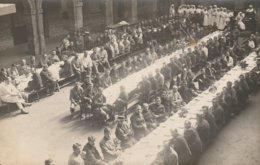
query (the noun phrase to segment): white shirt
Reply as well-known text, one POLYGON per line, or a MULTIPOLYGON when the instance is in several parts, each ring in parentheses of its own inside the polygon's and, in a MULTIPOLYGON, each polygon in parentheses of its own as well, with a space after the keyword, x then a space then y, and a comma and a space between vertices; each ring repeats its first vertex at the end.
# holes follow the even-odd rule
POLYGON ((87 57, 83 56, 81 60, 81 63, 82 69, 87 68, 92 68, 93 64, 93 62, 90 56, 88 55, 87 57))

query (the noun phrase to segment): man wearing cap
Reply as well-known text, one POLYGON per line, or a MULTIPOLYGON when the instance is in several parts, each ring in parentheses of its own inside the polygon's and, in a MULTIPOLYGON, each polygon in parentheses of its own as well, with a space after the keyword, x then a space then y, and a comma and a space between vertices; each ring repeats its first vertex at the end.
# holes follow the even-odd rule
POLYGON ((56 81, 52 74, 48 69, 48 66, 46 65, 44 65, 42 71, 41 70, 40 75, 42 80, 43 86, 47 89, 50 94, 53 94, 56 86, 57 84, 57 79, 56 81))
POLYGON ((75 74, 78 81, 81 81, 81 63, 79 58, 77 54, 75 54, 75 55, 71 62, 72 69, 74 73, 75 74))
POLYGON ((174 150, 177 152, 178 156, 179 164, 182 165, 188 164, 189 160, 190 162, 191 156, 192 155, 189 147, 187 142, 183 136, 179 134, 177 129, 171 131, 172 137, 170 144, 172 145, 174 150))
POLYGON ((81 110, 82 106, 81 108, 81 99, 83 95, 84 90, 82 88, 80 83, 78 82, 76 82, 74 87, 70 90, 70 102, 71 100, 70 110, 72 117, 73 117, 75 110, 76 106, 78 106, 79 105, 81 110))
POLYGON ((215 118, 213 114, 210 109, 206 106, 203 106, 202 108, 203 112, 203 116, 207 121, 209 123, 210 131, 210 138, 213 138, 215 135, 217 131, 218 127, 217 127, 215 118))
POLYGON ((96 66, 96 64, 95 66, 90 56, 88 51, 86 51, 85 50, 84 55, 81 60, 80 62, 81 66, 81 71, 87 75, 91 75, 92 73, 92 69, 94 66, 95 71, 97 71, 96 66))
POLYGON ((143 104, 143 109, 142 113, 146 123, 148 129, 151 131, 157 127, 159 125, 154 114, 153 114, 149 108, 149 105, 146 103, 143 104))
POLYGON ((100 142, 100 147, 104 157, 105 162, 106 161, 112 161, 116 159, 121 153, 121 149, 119 145, 119 143, 116 139, 112 139, 111 130, 109 128, 105 128, 104 131, 104 136, 102 140, 100 142))
POLYGON ((106 105, 106 98, 103 94, 103 88, 98 88, 97 93, 93 98, 92 109, 93 107, 93 114, 98 117, 99 123, 100 121, 103 125, 111 116, 109 117, 108 113, 107 115, 108 109, 106 105))
POLYGON ((139 139, 143 137, 147 134, 147 126, 144 118, 142 114, 142 109, 140 105, 137 105, 135 109, 135 111, 130 118, 131 123, 134 133, 136 139, 139 139))
POLYGON ((177 86, 173 86, 172 89, 172 101, 173 107, 175 110, 173 111, 176 111, 179 107, 180 109, 180 106, 185 104, 179 92, 178 91, 178 87, 177 86))
POLYGON ((208 121, 207 123, 207 119, 206 121, 201 114, 197 114, 197 128, 196 128, 201 140, 203 143, 203 144, 205 148, 208 144, 210 136, 210 127, 208 121))
POLYGON ((134 134, 132 129, 125 120, 125 117, 123 116, 119 116, 118 118, 118 122, 115 133, 116 137, 121 141, 121 147, 124 149, 128 148, 135 144, 136 140, 134 138, 134 134))
POLYGON ((196 162, 196 161, 198 157, 202 152, 202 143, 198 133, 196 129, 192 127, 190 121, 185 121, 184 127, 185 125, 184 133, 184 137, 186 140, 188 144, 192 154, 192 162, 196 162))
POLYGON ((88 142, 83 148, 84 153, 85 151, 85 165, 102 165, 106 164, 102 159, 100 155, 100 154, 96 148, 95 143, 95 138, 93 136, 89 136, 91 137, 88 137, 88 142))
POLYGON ((120 92, 119 96, 115 102, 114 104, 115 108, 120 115, 125 115, 126 117, 127 106, 129 97, 127 92, 126 91, 124 86, 120 86, 120 92))
POLYGON ((156 97, 155 102, 150 105, 151 110, 155 116, 158 122, 160 123, 166 120, 166 116, 167 116, 165 109, 165 108, 161 103, 161 99, 160 97, 156 97))
POLYGON ((68 161, 68 165, 84 165, 84 161, 82 157, 83 156, 81 150, 81 144, 77 143, 75 143, 74 145, 73 143, 72 149, 73 147, 73 152, 70 156, 68 161))

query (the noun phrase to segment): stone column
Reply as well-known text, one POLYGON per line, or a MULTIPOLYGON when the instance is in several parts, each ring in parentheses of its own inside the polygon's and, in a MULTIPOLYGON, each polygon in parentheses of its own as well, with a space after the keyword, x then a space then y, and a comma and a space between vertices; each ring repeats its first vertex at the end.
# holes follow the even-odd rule
POLYGON ((37 17, 38 32, 39 44, 39 51, 41 52, 39 52, 42 56, 46 51, 46 46, 44 32, 43 17, 43 12, 42 8, 38 8, 37 17))
POLYGON ((104 1, 105 5, 105 23, 106 25, 110 25, 114 23, 113 12, 113 0, 106 0, 104 1))
POLYGON ((25 13, 27 15, 27 19, 28 25, 27 23, 28 31, 28 46, 29 52, 35 55, 41 55, 45 53, 46 49, 44 33, 43 19, 42 0, 28 0, 26 1, 28 5, 25 5, 26 10, 25 13))
POLYGON ((83 11, 82 9, 83 5, 83 1, 81 0, 72 0, 71 6, 72 8, 72 17, 71 15, 72 23, 71 28, 74 32, 82 28, 83 26, 83 11))
POLYGON ((137 11, 138 13, 137 4, 137 0, 130 0, 131 2, 130 7, 131 5, 130 10, 130 22, 133 23, 137 22, 138 20, 138 15, 137 11))
POLYGON ((36 54, 34 55, 39 55, 40 53, 39 39, 37 25, 37 19, 36 10, 32 9, 28 9, 26 10, 27 22, 28 39, 28 49, 29 53, 36 54))

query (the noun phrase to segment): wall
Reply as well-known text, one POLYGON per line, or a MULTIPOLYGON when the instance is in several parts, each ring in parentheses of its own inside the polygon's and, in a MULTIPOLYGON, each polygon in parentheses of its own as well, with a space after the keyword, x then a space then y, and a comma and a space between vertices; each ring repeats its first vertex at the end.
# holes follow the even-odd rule
POLYGON ((10 15, 6 15, 4 16, 0 16, 0 23, 1 21, 0 26, 0 50, 4 50, 5 49, 13 46, 13 41, 11 29, 12 29, 11 26, 11 18, 10 20, 11 16, 10 15))

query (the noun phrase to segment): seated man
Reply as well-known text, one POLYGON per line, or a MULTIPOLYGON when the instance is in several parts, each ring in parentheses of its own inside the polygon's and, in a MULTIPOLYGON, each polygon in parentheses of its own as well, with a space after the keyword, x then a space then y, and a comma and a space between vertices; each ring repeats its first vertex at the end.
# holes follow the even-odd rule
POLYGON ((95 73, 97 70, 96 66, 93 62, 87 50, 86 52, 85 50, 84 55, 81 60, 81 69, 82 73, 84 73, 86 75, 91 75, 92 73, 92 68, 94 68, 95 73))
POLYGON ((185 105, 185 104, 179 92, 178 93, 178 89, 177 86, 173 86, 172 91, 172 96, 173 108, 177 110, 174 111, 177 111, 181 106, 185 105))
POLYGON ((59 55, 57 55, 55 50, 53 50, 51 56, 50 54, 49 59, 52 65, 53 64, 59 62, 60 62, 60 60, 58 56, 59 55))
POLYGON ((84 165, 84 161, 83 157, 84 157, 82 152, 81 151, 81 144, 77 143, 75 143, 74 145, 73 143, 72 149, 73 147, 73 152, 70 156, 68 161, 68 165, 84 165))
POLYGON ((196 160, 201 153, 202 153, 202 143, 198 133, 196 129, 192 127, 190 122, 189 121, 185 121, 185 125, 184 123, 185 128, 184 133, 184 137, 186 140, 188 144, 192 154, 192 162, 196 162, 196 160))
POLYGON ((197 128, 196 128, 201 140, 203 144, 203 147, 206 148, 207 144, 208 146, 210 135, 210 128, 209 124, 205 118, 204 120, 204 117, 202 115, 198 114, 197 117, 197 128))
POLYGON ((165 107, 161 104, 161 99, 160 97, 156 97, 155 102, 151 104, 150 105, 151 110, 155 116, 158 122, 160 123, 166 120, 167 119, 167 115, 165 111, 165 107))
POLYGON ((112 85, 112 81, 110 75, 110 70, 108 69, 106 69, 104 74, 102 78, 102 84, 103 88, 106 88, 112 85))
POLYGON ((213 138, 217 132, 218 127, 217 127, 215 118, 213 114, 207 106, 203 106, 202 108, 203 112, 203 116, 207 121, 209 123, 210 129, 210 138, 213 138))
POLYGON ((164 147, 162 151, 157 154, 157 158, 153 163, 153 164, 168 165, 179 165, 178 156, 177 152, 175 151, 173 147, 174 147, 173 145, 168 143, 169 142, 165 142, 164 145, 164 147))
POLYGON ((27 86, 26 91, 39 91, 43 86, 42 78, 41 77, 39 73, 38 74, 34 68, 32 71, 32 80, 28 82, 28 88, 27 86))
POLYGON ((78 105, 80 107, 81 115, 82 117, 82 105, 81 103, 83 95, 84 90, 83 89, 81 86, 82 85, 78 82, 76 82, 74 87, 70 90, 70 99, 71 103, 70 107, 71 117, 73 118, 75 110, 75 109, 78 105))
POLYGON ((125 117, 121 116, 119 116, 118 119, 118 125, 117 123, 115 134, 117 138, 121 141, 121 145, 122 149, 125 149, 130 147, 135 144, 136 140, 134 138, 134 133, 132 129, 125 120, 125 117))
POLYGON ((164 85, 165 81, 163 74, 161 74, 160 69, 156 69, 156 73, 155 77, 156 83, 156 87, 157 91, 162 90, 165 86, 164 87, 165 83, 164 85))
POLYGON ((40 73, 40 75, 42 79, 43 85, 47 90, 47 91, 51 96, 54 93, 56 85, 57 87, 58 85, 58 84, 57 80, 53 77, 52 73, 48 70, 48 66, 46 65, 45 65, 40 73))
POLYGON ((171 116, 173 114, 174 110, 174 108, 172 102, 172 95, 171 95, 169 90, 166 89, 162 91, 161 98, 162 105, 165 107, 165 112, 166 110, 167 115, 171 116))
POLYGON ((206 73, 205 69, 203 68, 202 67, 201 72, 194 80, 196 82, 198 82, 199 86, 199 90, 203 91, 207 89, 210 85, 210 79, 206 73))
POLYGON ((154 114, 153 114, 149 108, 149 105, 146 103, 143 104, 143 109, 142 113, 146 123, 148 129, 151 131, 157 127, 159 125, 154 114))
POLYGON ((103 154, 104 160, 110 162, 108 161, 112 161, 116 159, 121 153, 121 148, 120 148, 118 140, 114 139, 112 139, 111 130, 109 128, 105 128, 104 131, 104 136, 102 140, 100 142, 100 147, 103 154))
POLYGON ((114 106, 116 110, 120 115, 125 115, 126 117, 127 113, 126 115, 128 101, 129 99, 128 93, 126 91, 124 86, 121 86, 120 88, 120 92, 119 96, 116 101, 115 100, 114 106))
POLYGON ((0 92, 0 97, 1 101, 5 102, 6 103, 12 103, 16 104, 19 109, 19 111, 20 109, 22 114, 26 114, 30 113, 24 110, 25 106, 29 106, 32 104, 27 103, 28 96, 23 93, 20 92, 11 82, 11 78, 9 77, 4 80, 5 84, 3 85, 1 85, 0 92))
POLYGON ((99 121, 97 122, 101 122, 101 125, 105 124, 108 120, 108 119, 113 120, 114 118, 111 111, 108 108, 106 104, 106 98, 103 94, 103 88, 99 87, 96 94, 93 98, 92 106, 93 114, 93 115, 97 117, 99 121))
POLYGON ((192 155, 191 151, 187 142, 183 136, 179 134, 177 129, 176 129, 171 132, 172 136, 172 138, 170 144, 173 145, 173 149, 177 152, 179 160, 179 164, 182 165, 188 164, 192 156, 192 155))
POLYGON ((95 145, 95 138, 93 136, 89 136, 91 137, 88 137, 88 142, 83 148, 84 153, 85 151, 85 157, 84 162, 85 160, 85 165, 103 165, 107 164, 102 160, 102 158, 95 145))
POLYGON ((137 105, 134 112, 130 118, 131 123, 134 133, 135 138, 138 140, 144 137, 147 133, 147 126, 144 118, 142 114, 142 109, 140 105, 137 105))
POLYGON ((119 71, 115 63, 112 65, 112 68, 110 72, 110 75, 112 83, 115 83, 119 81, 120 79, 119 75, 119 71))
POLYGON ((73 72, 71 63, 68 59, 64 59, 64 64, 59 66, 62 68, 60 69, 59 74, 61 78, 67 78, 73 75, 73 72))
POLYGON ((76 56, 72 59, 71 64, 72 69, 74 73, 75 74, 78 81, 81 81, 81 70, 80 66, 81 68, 80 60, 78 56, 79 55, 74 55, 76 56))
POLYGON ((108 60, 108 54, 106 49, 102 46, 100 47, 100 51, 99 56, 100 54, 99 59, 99 64, 103 66, 103 68, 110 69, 111 67, 108 60))
POLYGON ((30 73, 30 69, 31 69, 29 65, 27 65, 27 63, 25 59, 24 59, 20 62, 23 62, 21 64, 21 68, 19 69, 20 75, 26 75, 30 73))

